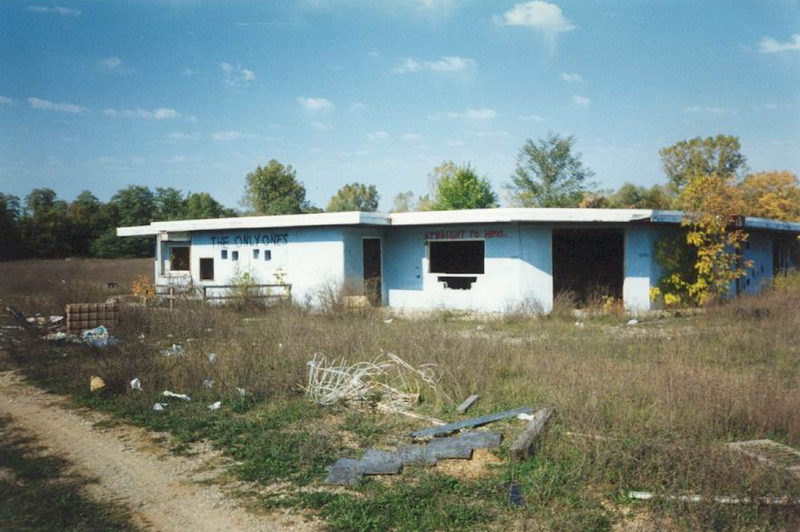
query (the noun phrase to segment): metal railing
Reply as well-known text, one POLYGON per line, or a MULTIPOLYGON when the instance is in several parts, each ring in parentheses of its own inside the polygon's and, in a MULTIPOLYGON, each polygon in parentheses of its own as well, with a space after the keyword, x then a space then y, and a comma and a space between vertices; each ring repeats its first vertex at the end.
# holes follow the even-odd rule
POLYGON ((190 285, 184 286, 157 284, 155 288, 155 297, 168 300, 171 309, 176 299, 200 299, 204 301, 261 299, 265 300, 280 299, 291 300, 291 284, 253 284, 231 285, 190 285), (214 293, 221 290, 222 294, 214 293))

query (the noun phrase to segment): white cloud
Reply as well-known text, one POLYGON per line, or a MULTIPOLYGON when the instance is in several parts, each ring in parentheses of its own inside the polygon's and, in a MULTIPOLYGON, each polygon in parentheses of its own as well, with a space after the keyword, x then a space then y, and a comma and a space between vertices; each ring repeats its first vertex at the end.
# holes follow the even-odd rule
POLYGON ((518 115, 517 119, 520 121, 527 122, 533 122, 537 123, 542 122, 546 119, 545 118, 539 115, 535 114, 530 114, 532 115, 518 115))
POLYGON ((531 27, 537 30, 547 33, 554 33, 570 31, 575 29, 576 27, 571 21, 564 16, 560 7, 554 4, 538 0, 517 4, 511 9, 502 15, 499 21, 502 25, 531 27))
POLYGON ((377 50, 374 50, 370 51, 366 54, 373 58, 377 58, 381 56, 380 52, 376 51, 377 50))
POLYGON ((510 136, 510 132, 503 130, 495 130, 493 131, 480 131, 475 133, 475 137, 488 138, 502 138, 510 136))
POLYGON ((388 132, 384 131, 375 131, 367 134, 367 137, 371 140, 381 140, 388 139, 390 136, 388 132))
POLYGON ((684 108, 684 113, 697 114, 712 114, 716 115, 733 114, 737 114, 738 110, 730 108, 709 106, 692 106, 684 108))
POLYGON ((560 75, 560 80, 571 83, 581 83, 585 81, 580 74, 576 73, 570 73, 562 72, 560 75))
POLYGON ((517 4, 501 16, 494 17, 496 23, 507 26, 519 26, 533 28, 547 42, 551 56, 554 52, 558 34, 576 29, 575 25, 563 15, 561 8, 555 4, 537 0, 517 4))
POLYGON ((572 99, 574 104, 580 107, 588 107, 590 104, 590 99, 586 97, 578 95, 573 95, 572 99))
POLYGON ((66 16, 78 16, 82 13, 80 10, 59 6, 51 7, 43 6, 31 5, 26 9, 32 12, 50 14, 56 14, 66 16))
POLYGON ((401 64, 393 69, 392 72, 399 74, 426 70, 435 72, 456 73, 460 73, 473 71, 476 67, 476 63, 474 59, 455 56, 443 56, 442 58, 433 61, 411 58, 404 59, 401 64))
POLYGON ((465 145, 463 140, 446 140, 446 145, 450 147, 457 147, 465 145))
POLYGON ((758 106, 754 106, 753 109, 757 111, 771 111, 783 109, 793 109, 797 107, 796 105, 788 103, 777 104, 775 103, 768 103, 758 106))
POLYGON ((181 75, 187 77, 195 76, 195 75, 199 74, 199 70, 189 68, 185 68, 181 71, 181 75))
POLYGON ((110 108, 102 111, 103 115, 114 118, 120 117, 125 118, 136 118, 158 120, 174 119, 183 116, 175 110, 170 108, 159 108, 152 110, 141 109, 129 110, 118 110, 110 108))
POLYGON ((758 45, 758 51, 761 53, 777 53, 787 51, 800 51, 800 34, 797 33, 792 35, 789 41, 785 42, 780 42, 775 39, 767 37, 762 38, 758 45))
POLYGON ((296 99, 300 105, 305 109, 309 111, 322 111, 331 110, 335 108, 334 104, 328 100, 324 98, 304 97, 300 97, 296 99))
POLYGON ((323 131, 333 130, 334 128, 333 124, 326 122, 312 121, 311 124, 315 129, 323 131))
POLYGON ((51 101, 37 98, 35 97, 29 97, 27 100, 31 107, 35 109, 49 110, 74 114, 79 113, 87 112, 89 109, 70 103, 55 103, 51 101))
POLYGON ((425 10, 435 10, 448 9, 452 6, 453 0, 415 0, 418 7, 425 10))
POLYGON ((165 162, 176 164, 181 164, 190 162, 194 162, 199 160, 199 158, 195 156, 187 156, 179 154, 178 155, 174 155, 168 158, 165 162))
POLYGON ((362 102, 359 101, 351 103, 349 110, 351 112, 355 112, 360 111, 366 108, 366 105, 362 102))
POLYGON ((110 57, 100 60, 100 65, 110 69, 114 69, 122 65, 122 60, 118 57, 110 57))
POLYGON ((14 100, 5 96, 1 95, 0 96, 0 105, 2 105, 9 106, 14 105, 14 100))
POLYGON ((226 62, 222 62, 218 64, 223 73, 223 80, 227 85, 232 86, 239 85, 255 79, 255 74, 252 70, 244 68, 239 64, 233 64, 226 62))
POLYGON ((256 138, 256 135, 252 134, 244 133, 240 131, 234 130, 228 130, 226 131, 220 131, 214 132, 211 136, 213 140, 224 141, 230 141, 235 140, 252 138, 256 138))
POLYGON ((454 112, 441 113, 427 116, 431 119, 440 119, 444 118, 453 119, 482 120, 491 120, 497 117, 497 112, 488 108, 484 108, 480 109, 468 109, 464 112, 460 113, 454 112))
POLYGON ((422 135, 414 133, 404 133, 401 138, 405 141, 414 142, 421 140, 423 139, 422 135))
POLYGON ((168 135, 169 139, 174 140, 180 141, 185 140, 199 140, 201 137, 200 133, 196 132, 189 133, 177 132, 173 132, 168 135))

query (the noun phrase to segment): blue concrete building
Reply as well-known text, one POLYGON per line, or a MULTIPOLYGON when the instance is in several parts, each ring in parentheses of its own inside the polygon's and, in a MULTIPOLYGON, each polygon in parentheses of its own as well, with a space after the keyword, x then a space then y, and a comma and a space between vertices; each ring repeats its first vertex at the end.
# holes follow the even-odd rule
MULTIPOLYGON (((198 287, 226 285, 245 276, 256 284, 288 283, 294 300, 316 304, 325 290, 346 284, 367 295, 373 303, 400 309, 466 309, 497 313, 533 304, 549 312, 558 293, 569 291, 580 300, 601 294, 621 299, 629 311, 646 311, 653 307, 649 292, 665 272, 654 256, 656 241, 678 231, 683 213, 640 209, 549 209, 499 208, 474 210, 389 213, 348 212, 157 222, 144 226, 117 228, 118 236, 156 236, 155 284, 198 287)), ((741 220, 742 227, 749 235, 743 254, 754 264, 731 292, 755 293, 770 283, 776 272, 795 268, 800 224, 748 217, 741 220)))

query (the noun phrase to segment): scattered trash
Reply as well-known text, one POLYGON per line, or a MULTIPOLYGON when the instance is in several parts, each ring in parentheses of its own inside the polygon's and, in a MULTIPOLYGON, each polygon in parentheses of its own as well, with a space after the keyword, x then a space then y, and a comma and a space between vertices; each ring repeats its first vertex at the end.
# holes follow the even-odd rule
POLYGON ((372 448, 368 449, 360 460, 343 458, 328 467, 329 474, 325 480, 325 484, 354 485, 364 475, 398 474, 404 465, 435 465, 439 459, 470 459, 474 449, 497 448, 503 439, 501 434, 489 432, 467 432, 456 438, 441 438, 424 445, 400 445, 395 452, 382 451, 372 448))
POLYGON ((90 391, 95 392, 103 389, 106 385, 103 379, 99 376, 90 376, 90 391))
POLYGON ((100 326, 113 327, 119 324, 119 304, 115 301, 102 303, 73 303, 67 304, 65 308, 66 318, 66 326, 67 332, 74 333, 99 327, 100 326))
POLYGON ((213 388, 214 384, 214 380, 210 379, 204 379, 202 385, 203 383, 203 386, 210 389, 213 388))
POLYGON ((705 497, 701 495, 694 494, 690 495, 677 495, 655 494, 653 492, 639 491, 630 491, 626 494, 628 498, 640 500, 651 500, 657 498, 699 503, 700 502, 709 501, 720 504, 753 504, 776 505, 800 505, 800 499, 795 499, 788 497, 764 497, 750 498, 748 497, 740 498, 728 496, 721 496, 705 497))
POLYGON ((284 348, 284 344, 280 342, 277 344, 279 349, 283 349, 284 348))
POLYGON ((97 347, 105 347, 114 342, 114 338, 110 336, 106 327, 101 325, 93 329, 84 330, 80 338, 87 344, 97 347))
POLYGON ((528 459, 534 454, 536 449, 535 445, 538 437, 544 429, 547 423, 553 414, 553 410, 549 408, 544 408, 536 411, 526 427, 511 447, 509 451, 511 459, 520 461, 528 459))
POLYGON ((383 411, 408 415, 407 410, 419 400, 420 390, 425 386, 433 396, 444 396, 449 399, 441 389, 431 363, 415 368, 393 353, 386 353, 384 357, 371 362, 364 362, 348 365, 343 361, 329 363, 324 356, 315 355, 313 359, 307 363, 309 369, 306 395, 316 403, 322 405, 330 405, 338 402, 356 406, 372 406, 383 411))
POLYGON ((139 378, 135 378, 130 381, 130 383, 131 389, 135 390, 142 391, 141 383, 139 378))
POLYGON ((466 399, 457 407, 456 411, 461 414, 463 414, 479 399, 479 395, 471 395, 466 399))
POLYGON ((82 343, 82 340, 77 336, 61 331, 48 334, 42 337, 45 341, 63 342, 82 343))
POLYGON ((245 389, 237 387, 236 389, 239 395, 242 397, 246 396, 248 393, 245 389))
POLYGON ((11 306, 7 306, 6 311, 10 313, 14 318, 17 322, 20 327, 30 332, 35 332, 37 328, 19 311, 15 308, 11 306))
POLYGON ((197 339, 195 338, 190 337, 185 340, 186 343, 189 343, 197 341, 197 339))
POLYGON ((49 322, 52 324, 59 324, 64 321, 65 317, 64 316, 56 315, 51 315, 49 318, 49 322))
POLYGON ((141 333, 136 337, 140 340, 144 340, 146 337, 144 333, 141 333))
POLYGON ((520 414, 533 412, 534 407, 521 407, 515 409, 463 420, 437 427, 427 428, 412 432, 410 436, 415 439, 423 439, 450 433, 466 428, 476 427, 507 418, 516 416, 520 414))
POLYGON ((214 411, 219 410, 221 407, 221 401, 217 401, 208 406, 208 409, 214 411))
POLYGON ((579 328, 583 328, 585 327, 585 323, 584 322, 576 321, 574 324, 575 326, 579 328))
POLYGON ((523 507, 525 504, 519 485, 513 482, 509 482, 504 485, 508 490, 508 502, 511 507, 523 507))
POLYGON ((159 352, 162 356, 184 356, 185 354, 184 350, 182 346, 178 344, 173 344, 171 348, 165 349, 159 352))
POLYGON ((525 421, 529 421, 535 417, 531 414, 527 414, 523 413, 518 415, 515 417, 519 420, 525 421))
POLYGON ((391 324, 393 322, 393 318, 387 318, 389 319, 384 319, 383 322, 385 324, 391 324))
POLYGON ((152 408, 152 410, 157 411, 164 411, 167 406, 167 403, 155 403, 152 408))
POLYGON ((189 401, 191 400, 189 396, 185 394, 179 394, 166 390, 161 394, 165 397, 167 397, 174 398, 189 401))
POLYGON ((740 441, 725 444, 730 449, 740 452, 769 466, 776 469, 783 470, 800 478, 800 452, 793 448, 768 439, 740 441))
POLYGON ((214 363, 217 359, 217 354, 213 352, 207 355, 207 358, 210 363, 214 363))
POLYGON ((632 326, 639 324, 639 320, 637 319, 630 319, 625 325, 632 326))

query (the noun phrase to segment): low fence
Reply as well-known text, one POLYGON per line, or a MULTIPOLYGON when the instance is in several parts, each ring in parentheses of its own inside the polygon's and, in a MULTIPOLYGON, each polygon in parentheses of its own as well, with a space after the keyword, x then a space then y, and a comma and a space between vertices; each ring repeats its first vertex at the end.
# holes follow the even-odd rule
POLYGON ((165 285, 155 285, 156 297, 168 300, 171 309, 175 300, 184 299, 190 299, 206 301, 249 300, 253 299, 268 302, 272 300, 291 300, 291 284, 247 284, 245 285, 191 285, 187 286, 165 285))

